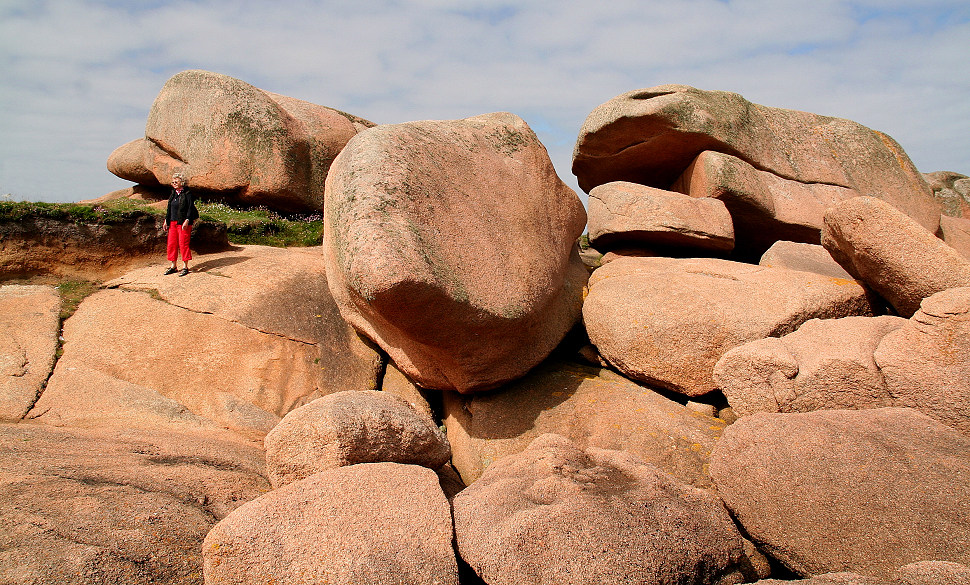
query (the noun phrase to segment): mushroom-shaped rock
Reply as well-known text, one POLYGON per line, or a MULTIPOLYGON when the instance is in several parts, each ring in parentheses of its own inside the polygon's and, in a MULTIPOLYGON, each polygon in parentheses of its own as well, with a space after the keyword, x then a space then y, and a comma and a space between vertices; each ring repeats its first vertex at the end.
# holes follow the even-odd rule
POLYGON ((926 182, 900 146, 890 137, 849 120, 754 104, 734 92, 706 91, 683 85, 664 85, 622 94, 592 110, 582 126, 573 155, 573 171, 584 191, 610 181, 628 181, 665 189, 670 187, 702 151, 714 151, 736 157, 756 168, 802 184, 821 184, 852 189, 858 194, 879 197, 908 214, 934 234, 938 226, 941 207, 926 182))
POLYGON ((361 463, 390 462, 419 465, 436 469, 447 463, 451 455, 449 443, 440 430, 403 399, 385 392, 373 391, 342 391, 318 399, 290 412, 264 439, 269 479, 276 488, 328 469, 361 463))
POLYGON ((908 323, 905 319, 892 316, 876 317, 847 317, 839 319, 809 320, 796 331, 779 338, 772 337, 747 343, 725 353, 714 367, 714 379, 736 414, 742 416, 758 412, 805 412, 824 409, 844 409, 874 408, 897 405, 872 354, 886 335, 908 323))
POLYGON ((386 350, 400 370, 422 387, 469 392, 491 388, 521 376, 545 358, 572 327, 580 312, 587 272, 579 257, 576 243, 587 218, 579 198, 556 175, 545 149, 524 121, 510 113, 493 113, 455 121, 425 121, 375 127, 358 134, 336 158, 327 179, 324 240, 328 280, 344 318, 386 350))
POLYGON ((922 301, 920 310, 908 321, 882 339, 875 351, 874 358, 884 376, 889 392, 900 405, 915 408, 948 425, 970 435, 970 287, 960 287, 939 292, 922 301))
POLYGON ((659 585, 673 583, 712 584, 741 582, 742 539, 719 499, 709 492, 685 485, 626 452, 590 448, 585 451, 559 435, 545 434, 534 440, 524 452, 496 461, 481 478, 454 498, 455 533, 460 556, 490 585, 575 584, 659 585))
POLYGON ((923 298, 951 287, 970 286, 970 262, 916 222, 885 202, 872 197, 858 197, 846 201, 826 211, 822 240, 822 244, 847 271, 865 282, 888 301, 901 316, 909 317, 916 313, 923 298))
POLYGON ((801 576, 846 571, 888 579, 901 565, 930 559, 966 564, 970 556, 970 437, 909 408, 881 408, 861 410, 827 410, 795 414, 759 413, 742 418, 727 428, 712 455, 710 470, 720 496, 749 536, 768 554, 801 576))
POLYGON ((855 315, 872 315, 872 309, 864 287, 855 281, 790 270, 758 266, 710 258, 683 259, 626 257, 615 260, 596 270, 590 280, 589 293, 583 308, 584 320, 591 340, 602 356, 626 375, 636 380, 658 385, 691 396, 698 396, 716 389, 712 374, 715 363, 729 350, 750 341, 789 333, 811 318, 833 318, 855 315))
POLYGON ((58 345, 60 297, 54 287, 35 285, 0 285, 0 420, 17 420, 23 418, 38 398, 53 370, 58 345))
POLYGON ((240 507, 216 525, 206 537, 202 547, 205 582, 229 585, 326 583, 353 584, 404 583, 419 585, 458 585, 457 564, 452 546, 453 532, 450 508, 434 472, 424 467, 391 463, 368 463, 327 470, 273 491, 240 507))

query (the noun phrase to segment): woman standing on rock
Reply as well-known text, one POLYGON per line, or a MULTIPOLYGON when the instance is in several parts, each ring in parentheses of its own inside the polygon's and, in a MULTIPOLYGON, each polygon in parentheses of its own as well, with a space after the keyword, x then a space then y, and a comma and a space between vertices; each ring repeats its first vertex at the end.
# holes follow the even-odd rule
POLYGON ((183 176, 179 174, 174 174, 171 184, 173 188, 169 197, 165 224, 168 231, 167 246, 167 258, 172 264, 164 274, 169 275, 177 272, 177 259, 180 250, 184 268, 179 272, 179 276, 184 276, 188 274, 188 261, 192 258, 190 248, 190 237, 192 224, 199 216, 192 194, 185 184, 183 176))

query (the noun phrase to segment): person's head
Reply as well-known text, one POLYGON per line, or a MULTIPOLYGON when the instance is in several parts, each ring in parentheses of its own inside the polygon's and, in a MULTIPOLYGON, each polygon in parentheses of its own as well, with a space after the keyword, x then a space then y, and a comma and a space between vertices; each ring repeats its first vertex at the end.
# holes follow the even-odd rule
POLYGON ((174 174, 172 180, 171 185, 176 189, 180 189, 185 185, 184 177, 180 174, 174 174))

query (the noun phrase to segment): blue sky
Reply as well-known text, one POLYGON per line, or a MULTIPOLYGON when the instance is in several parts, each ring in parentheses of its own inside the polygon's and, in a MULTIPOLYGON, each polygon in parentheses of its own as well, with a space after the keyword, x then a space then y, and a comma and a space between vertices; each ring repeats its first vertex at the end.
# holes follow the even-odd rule
POLYGON ((664 0, 584 2, 564 0, 504 1, 411 0, 349 1, 309 0, 261 2, 246 0, 150 1, 0 0, 0 193, 27 200, 73 201, 95 197, 131 184, 108 173, 104 164, 112 149, 142 135, 150 105, 167 78, 184 69, 204 69, 235 76, 260 88, 344 110, 379 123, 458 118, 502 110, 520 114, 540 136, 564 181, 578 191, 570 170, 571 151, 582 122, 593 108, 620 93, 670 82, 737 92, 757 103, 850 118, 895 137, 922 171, 952 170, 970 175, 970 4, 963 0, 920 1, 664 0))

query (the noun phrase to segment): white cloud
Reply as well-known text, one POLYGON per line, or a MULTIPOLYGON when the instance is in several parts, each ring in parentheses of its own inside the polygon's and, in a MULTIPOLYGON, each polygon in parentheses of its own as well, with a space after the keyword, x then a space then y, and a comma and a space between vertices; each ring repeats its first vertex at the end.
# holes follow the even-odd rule
POLYGON ((921 169, 970 172, 970 12, 964 0, 908 1, 685 0, 674 2, 623 0, 596 4, 574 0, 520 2, 440 0, 316 1, 186 0, 139 3, 86 0, 18 0, 0 5, 0 67, 5 73, 0 96, 0 191, 31 199, 79 200, 128 185, 105 171, 105 160, 114 148, 141 134, 151 102, 167 78, 183 69, 200 68, 232 75, 265 89, 342 109, 381 123, 460 117, 501 110, 516 112, 536 127, 563 179, 575 187, 569 157, 580 125, 592 108, 622 92, 664 83, 684 83, 707 89, 736 91, 755 102, 852 118, 896 137, 921 169))

